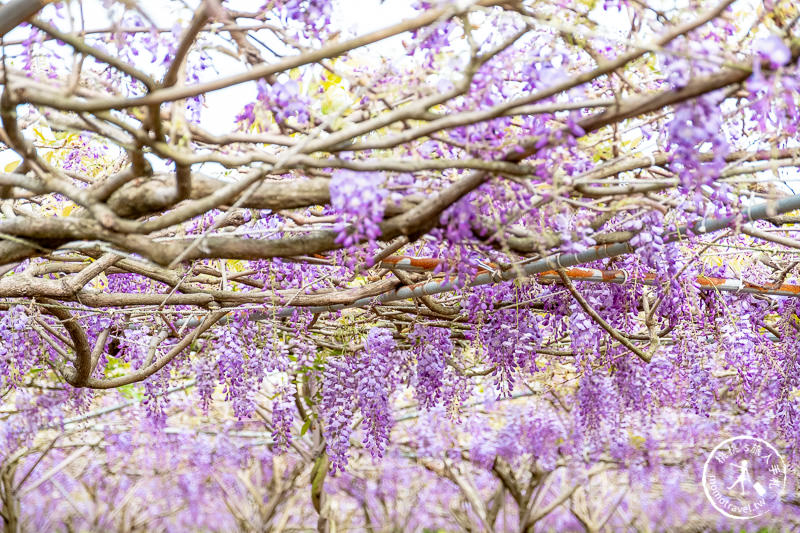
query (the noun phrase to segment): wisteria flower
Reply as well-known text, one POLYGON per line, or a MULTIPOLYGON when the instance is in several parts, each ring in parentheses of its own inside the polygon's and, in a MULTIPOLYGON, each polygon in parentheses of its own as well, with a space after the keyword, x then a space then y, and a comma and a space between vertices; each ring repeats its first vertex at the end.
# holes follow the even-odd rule
POLYGON ((757 39, 754 43, 753 47, 756 53, 763 59, 769 61, 770 67, 774 69, 786 65, 790 61, 792 56, 789 48, 779 36, 772 35, 768 37, 757 39))

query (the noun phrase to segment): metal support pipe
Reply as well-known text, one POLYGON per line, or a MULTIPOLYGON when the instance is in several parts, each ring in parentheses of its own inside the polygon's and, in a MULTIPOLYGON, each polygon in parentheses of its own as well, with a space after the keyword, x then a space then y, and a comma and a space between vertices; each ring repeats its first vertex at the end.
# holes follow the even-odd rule
MULTIPOLYGON (((634 252, 635 248, 628 243, 617 243, 609 245, 596 246, 579 253, 558 254, 502 271, 480 272, 467 286, 475 286, 512 280, 516 278, 536 275, 559 268, 568 268, 606 258, 614 257, 634 252)), ((735 224, 764 219, 800 209, 800 195, 796 195, 777 201, 767 202, 750 207, 736 215, 712 219, 704 219, 688 226, 682 226, 666 238, 664 242, 673 242, 686 235, 690 232, 696 234, 707 234, 727 228, 735 224)), ((364 307, 399 300, 428 296, 453 291, 458 288, 453 281, 431 281, 415 285, 401 287, 378 296, 363 298, 349 304, 339 304, 330 306, 284 307, 275 314, 280 317, 287 317, 297 310, 314 313, 331 312, 349 308, 364 307)), ((798 296, 793 293, 786 295, 798 296)))

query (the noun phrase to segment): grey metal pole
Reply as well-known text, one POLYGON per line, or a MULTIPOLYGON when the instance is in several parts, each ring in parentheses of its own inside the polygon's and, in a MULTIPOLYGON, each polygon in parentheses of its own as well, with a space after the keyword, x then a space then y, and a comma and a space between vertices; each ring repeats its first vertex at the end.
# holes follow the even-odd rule
MULTIPOLYGON (((521 277, 534 275, 561 267, 567 268, 606 258, 614 257, 634 252, 634 247, 627 243, 616 243, 609 245, 597 246, 579 253, 558 254, 500 272, 485 272, 476 276, 468 285, 475 286, 510 280, 521 277)), ((666 238, 666 242, 673 242, 690 231, 695 234, 707 234, 727 228, 738 222, 744 223, 767 218, 800 209, 800 194, 777 201, 767 202, 750 207, 736 215, 700 221, 690 226, 683 226, 666 238)), ((288 317, 296 310, 314 313, 329 312, 412 298, 416 298, 454 291, 458 287, 451 281, 432 281, 418 285, 401 287, 378 296, 359 299, 349 304, 339 304, 330 306, 284 307, 273 316, 288 317)))

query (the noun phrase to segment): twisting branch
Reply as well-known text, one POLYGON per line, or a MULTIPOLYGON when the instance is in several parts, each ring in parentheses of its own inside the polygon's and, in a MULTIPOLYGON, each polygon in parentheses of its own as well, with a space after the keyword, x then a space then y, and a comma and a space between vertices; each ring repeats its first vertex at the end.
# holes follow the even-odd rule
POLYGON ((208 314, 203 322, 177 343, 163 356, 150 364, 136 371, 124 376, 106 379, 90 378, 82 385, 94 389, 111 389, 142 381, 164 367, 178 355, 227 314, 227 311, 215 311, 208 314))
MULTIPOLYGON (((560 267, 556 269, 563 283, 567 288, 573 297, 590 317, 616 340, 635 354, 645 362, 649 363, 652 357, 652 353, 646 353, 636 346, 626 337, 602 318, 577 290, 563 268, 560 267)), ((652 348, 657 348, 657 345, 652 348)))
POLYGON ((48 298, 40 298, 39 301, 45 305, 41 307, 42 311, 53 316, 59 320, 69 334, 72 341, 75 353, 74 368, 71 372, 66 372, 65 377, 70 384, 75 387, 82 387, 86 385, 91 374, 92 368, 92 349, 85 331, 69 311, 60 306, 59 302, 48 298))
POLYGON ((161 83, 161 87, 169 87, 174 85, 178 80, 179 73, 192 46, 198 33, 202 30, 209 16, 209 8, 210 0, 204 0, 196 11, 189 24, 182 35, 178 46, 169 68, 161 83))

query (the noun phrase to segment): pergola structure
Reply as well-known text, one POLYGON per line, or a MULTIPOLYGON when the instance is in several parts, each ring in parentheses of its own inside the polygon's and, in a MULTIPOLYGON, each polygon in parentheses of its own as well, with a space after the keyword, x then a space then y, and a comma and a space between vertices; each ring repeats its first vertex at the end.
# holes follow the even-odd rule
MULTIPOLYGON (((753 12, 733 0, 672 5, 643 2, 536 2, 509 0, 417 3, 378 29, 347 28, 337 17, 338 2, 285 0, 244 7, 222 0, 168 3, 13 0, 0 4, 0 315, 3 435, 0 498, 6 529, 183 528, 196 517, 206 530, 300 530, 311 522, 293 518, 296 509, 315 510, 313 527, 325 532, 345 527, 393 530, 435 527, 476 531, 671 529, 678 526, 662 509, 676 504, 696 529, 737 525, 698 500, 696 473, 717 441, 736 432, 759 433, 796 466, 800 429, 797 302, 800 196, 791 189, 798 164, 800 13, 790 0, 762 4, 753 12), (148 512, 140 502, 163 490, 181 504, 148 512), (166 473, 149 443, 161 437, 175 459, 166 473), (102 507, 110 478, 126 489, 107 494, 124 512, 102 507), (26 500, 59 509, 49 518, 26 510, 26 500), (426 494, 436 511, 421 513, 417 494, 426 494), (407 512, 402 520, 387 509, 392 500, 407 512), (411 494, 386 495, 406 483, 411 494), (136 429, 145 417, 153 434, 136 429)), ((796 525, 792 484, 771 502, 784 515, 765 515, 759 525, 796 525)))

